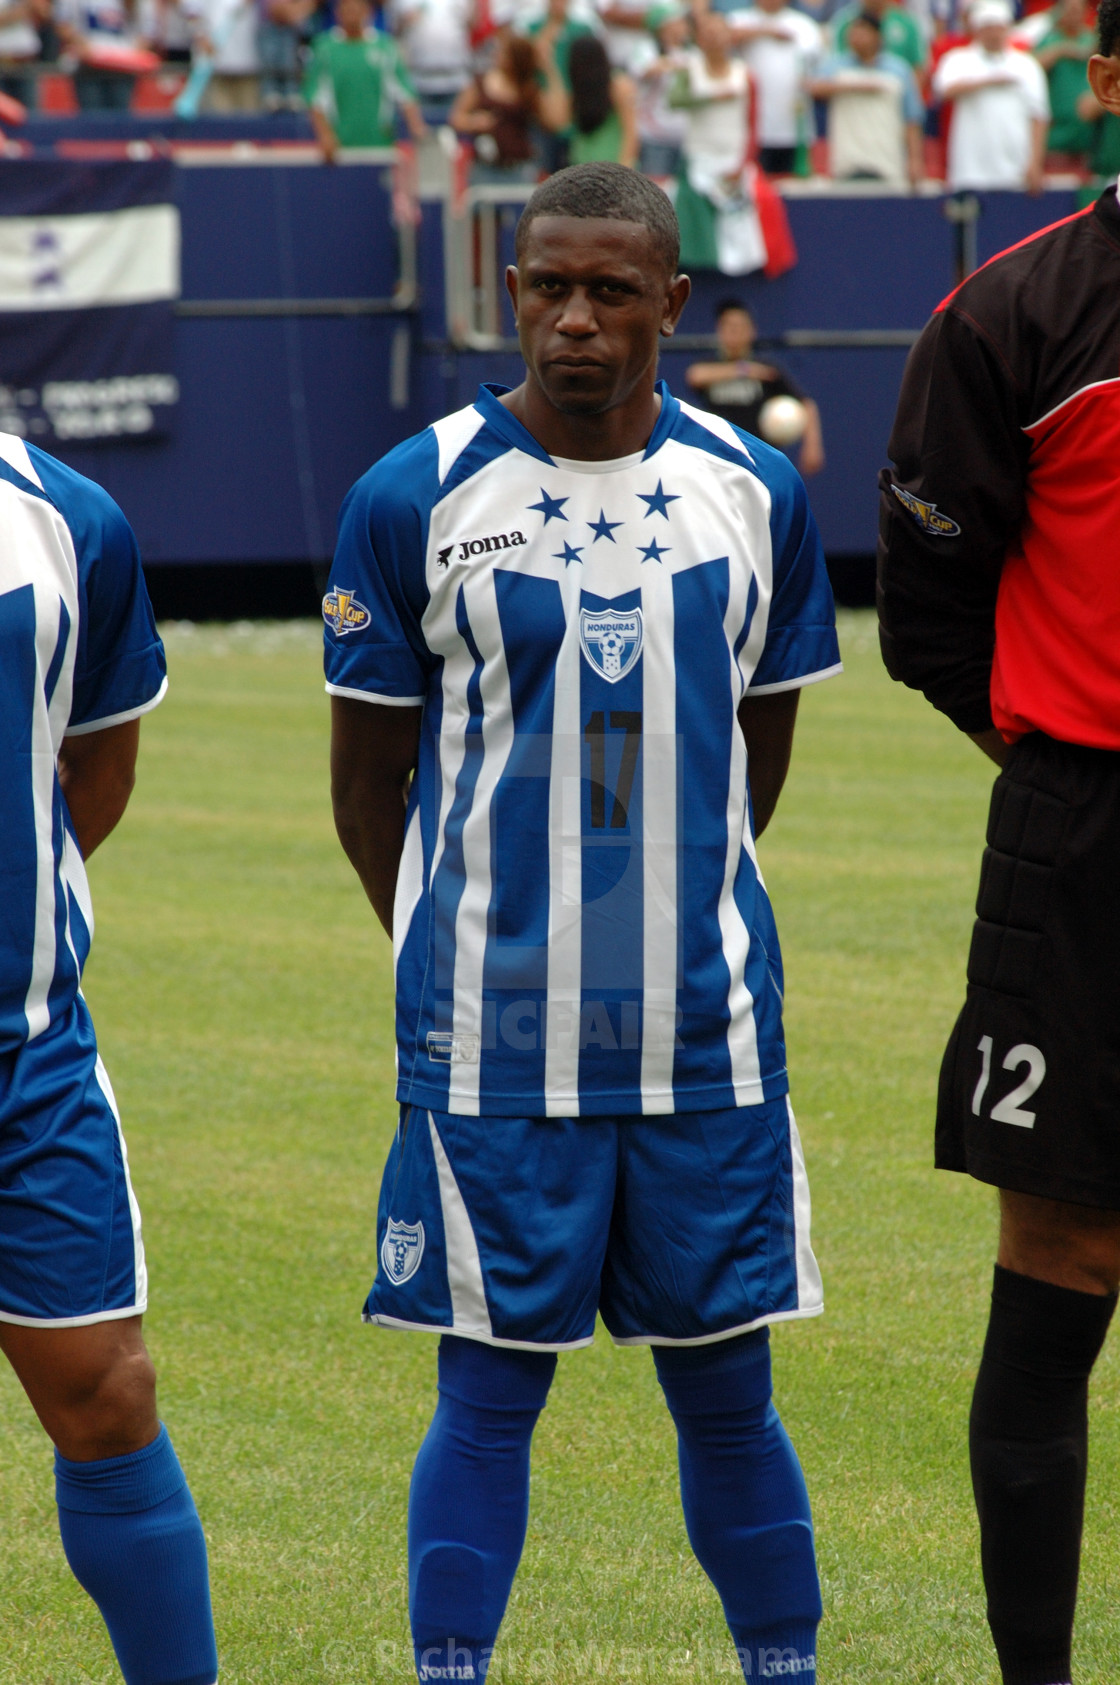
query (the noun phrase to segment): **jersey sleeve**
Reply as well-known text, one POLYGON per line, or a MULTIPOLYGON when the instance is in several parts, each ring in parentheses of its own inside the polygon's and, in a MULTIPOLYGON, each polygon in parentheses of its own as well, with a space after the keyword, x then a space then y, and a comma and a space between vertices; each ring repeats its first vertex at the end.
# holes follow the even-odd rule
POLYGON ((963 731, 978 732, 992 727, 989 695, 999 578, 1007 544, 1017 531, 1024 512, 1028 442, 1020 427, 1016 391, 1007 365, 987 336, 950 306, 933 318, 909 357, 888 452, 896 467, 881 474, 878 586, 881 647, 891 676, 921 691, 963 731))
POLYGON ((425 565, 430 504, 424 483, 434 481, 435 440, 430 431, 394 451, 358 482, 344 501, 327 594, 324 598, 326 688, 329 693, 395 706, 423 705, 435 662, 423 636, 422 617, 428 600, 425 565))
POLYGON ((772 494, 770 523, 773 561, 773 585, 764 648, 749 684, 748 694, 758 695, 801 687, 841 671, 833 598, 818 531, 801 478, 785 456, 752 440, 749 449, 772 494))
POLYGON ((79 620, 71 709, 66 735, 76 736, 108 728, 144 714, 157 705, 166 690, 166 663, 145 584, 135 537, 121 510, 104 490, 38 450, 33 458, 41 483, 71 532, 77 561, 79 620))

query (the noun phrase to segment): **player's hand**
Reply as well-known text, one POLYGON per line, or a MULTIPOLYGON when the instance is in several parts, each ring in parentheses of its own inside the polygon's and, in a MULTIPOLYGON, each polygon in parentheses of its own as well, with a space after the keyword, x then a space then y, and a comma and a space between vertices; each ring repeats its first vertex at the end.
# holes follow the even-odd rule
POLYGON ((823 446, 817 441, 806 440, 799 454, 798 463, 799 471, 803 477, 809 477, 822 471, 825 465, 826 460, 823 446))

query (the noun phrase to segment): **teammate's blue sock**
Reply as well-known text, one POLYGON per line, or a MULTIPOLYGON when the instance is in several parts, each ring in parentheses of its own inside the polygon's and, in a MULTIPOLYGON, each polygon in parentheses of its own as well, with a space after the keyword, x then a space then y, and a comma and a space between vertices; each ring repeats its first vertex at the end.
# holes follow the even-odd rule
POLYGON ((816 1629, 822 1613, 808 1497, 799 1462, 771 1401, 769 1331, 763 1330, 700 1347, 654 1347, 656 1370, 678 1432, 681 1495, 688 1534, 697 1558, 716 1588, 747 1679, 815 1678, 816 1629))
POLYGON ((215 1685, 218 1665, 210 1601, 205 1539, 194 1502, 165 1427, 154 1441, 136 1453, 90 1462, 74 1462, 55 1453, 56 1493, 63 1546, 71 1569, 102 1614, 127 1685, 215 1685))
POLYGON ((530 1440, 556 1368, 555 1354, 497 1348, 452 1336, 443 1336, 439 1350, 439 1404, 414 1466, 410 1491, 408 1532, 411 1626, 420 1681, 484 1681, 524 1542, 528 1513, 530 1440))

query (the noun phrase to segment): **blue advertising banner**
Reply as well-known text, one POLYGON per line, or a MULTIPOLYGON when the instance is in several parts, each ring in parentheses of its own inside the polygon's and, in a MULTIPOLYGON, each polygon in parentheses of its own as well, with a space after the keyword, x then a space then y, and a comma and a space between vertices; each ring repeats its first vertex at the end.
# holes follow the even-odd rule
POLYGON ((180 228, 172 188, 174 166, 170 159, 137 161, 0 160, 0 428, 44 445, 107 440, 118 442, 167 434, 180 392, 174 370, 174 303, 180 291, 180 228))

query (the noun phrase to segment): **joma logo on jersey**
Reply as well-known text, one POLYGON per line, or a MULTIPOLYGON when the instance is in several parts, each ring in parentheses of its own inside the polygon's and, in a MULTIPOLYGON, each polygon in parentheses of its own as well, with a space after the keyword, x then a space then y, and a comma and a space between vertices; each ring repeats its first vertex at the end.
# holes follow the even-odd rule
POLYGON ((390 1218, 381 1249, 381 1260, 389 1281, 394 1285, 402 1285, 414 1275, 422 1259, 425 1242, 425 1231, 421 1221, 412 1226, 390 1218))
POLYGON ((640 655, 643 641, 643 620, 641 608, 628 611, 580 609, 580 641, 586 659, 610 683, 618 682, 632 670, 640 655))
POLYGON ((437 567, 446 568, 449 564, 453 553, 458 543, 458 552, 454 559, 460 561, 465 561, 475 556, 524 545, 527 541, 520 530, 515 530, 510 533, 496 534, 488 537, 456 541, 440 549, 437 554, 437 567))
POLYGON ((365 627, 371 620, 370 611, 349 591, 337 588, 327 593, 323 600, 322 609, 325 622, 340 637, 365 627))
POLYGON ((919 498, 904 488, 892 483, 891 490, 902 506, 921 529, 931 536, 955 537, 960 535, 962 529, 957 522, 939 511, 935 504, 919 498))

